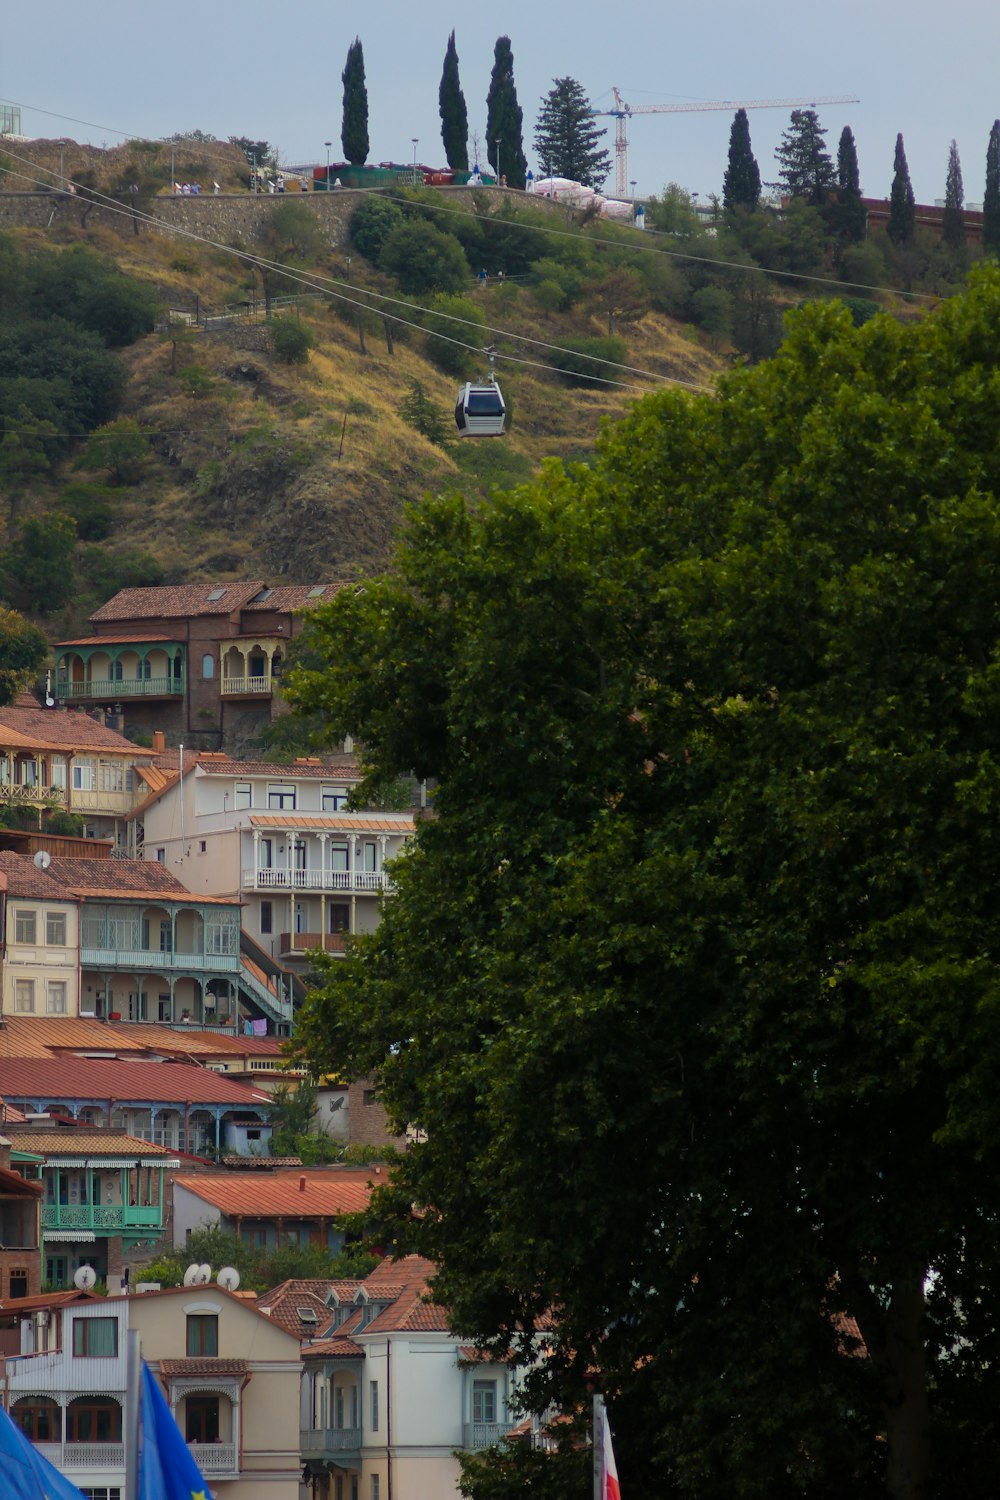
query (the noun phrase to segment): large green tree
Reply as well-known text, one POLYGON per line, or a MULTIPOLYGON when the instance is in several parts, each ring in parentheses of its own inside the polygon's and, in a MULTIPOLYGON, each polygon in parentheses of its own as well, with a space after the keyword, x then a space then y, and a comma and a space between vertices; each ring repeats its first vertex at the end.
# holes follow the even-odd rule
POLYGON ((761 1500, 956 1497, 991 1493, 1000 1456, 1000 1105, 1000 936, 995 911, 1000 803, 1000 459, 994 437, 1000 361, 1000 270, 989 269, 916 327, 880 315, 858 330, 836 304, 795 312, 776 359, 725 379, 712 399, 658 393, 604 435, 593 470, 547 469, 537 484, 471 507, 451 495, 412 511, 394 572, 313 612, 305 629, 329 666, 297 675, 292 696, 328 718, 331 736, 364 735, 370 790, 404 771, 436 780, 435 811, 397 867, 381 927, 324 973, 301 1019, 301 1036, 315 1067, 377 1078, 392 1121, 420 1132, 380 1204, 381 1226, 435 1258, 457 1328, 497 1350, 528 1349, 527 1330, 549 1319, 531 1399, 578 1406, 597 1372, 610 1400, 624 1493, 761 1500))
POLYGON ((357 36, 349 47, 342 77, 343 89, 343 106, 341 139, 345 157, 353 165, 362 166, 367 161, 369 146, 368 117, 368 104, 363 47, 357 36))
POLYGON ((853 133, 849 126, 844 126, 838 143, 837 166, 837 191, 835 212, 833 217, 838 236, 849 242, 856 242, 864 239, 868 214, 862 200, 857 152, 853 133))
POLYGON ((890 213, 888 227, 889 237, 898 248, 909 246, 913 241, 915 230, 915 198, 910 179, 902 133, 896 139, 893 176, 890 195, 890 213))
POLYGON ((723 204, 726 209, 752 211, 759 207, 761 184, 759 167, 752 151, 747 111, 741 107, 736 113, 731 128, 728 161, 723 187, 723 204))
POLYGON ((778 187, 790 198, 803 198, 817 208, 826 204, 837 184, 836 170, 825 144, 826 130, 820 126, 818 113, 812 109, 798 109, 791 112, 790 125, 783 133, 781 142, 775 153, 779 169, 778 187))
POLYGON ((40 670, 47 654, 48 644, 44 634, 15 611, 0 607, 0 705, 10 703, 22 689, 27 688, 40 670))
POLYGON ((513 56, 509 36, 501 36, 496 40, 493 66, 487 98, 487 158, 497 175, 503 175, 510 186, 523 189, 526 183, 527 163, 523 148, 523 111, 518 103, 513 70, 513 56))
POLYGON ((598 190, 603 184, 611 168, 611 156, 600 144, 607 131, 597 126, 582 84, 569 76, 554 79, 552 89, 542 98, 533 142, 538 156, 539 173, 544 177, 562 176, 598 190))
POLYGON ((439 88, 439 111, 442 123, 442 137, 448 166, 454 170, 468 171, 468 119, 467 108, 459 77, 459 64, 454 29, 449 36, 439 88))
POLYGON ((966 248, 965 231, 964 190, 960 160, 956 140, 951 140, 947 170, 944 207, 942 221, 942 238, 951 251, 957 255, 963 254, 966 248))
POLYGON ((985 187, 983 205, 983 248, 989 254, 1000 255, 1000 118, 991 127, 987 151, 985 187))

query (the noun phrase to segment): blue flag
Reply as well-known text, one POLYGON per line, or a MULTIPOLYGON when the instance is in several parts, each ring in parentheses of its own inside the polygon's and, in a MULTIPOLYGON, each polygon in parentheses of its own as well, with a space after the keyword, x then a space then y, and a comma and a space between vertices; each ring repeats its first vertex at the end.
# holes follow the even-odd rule
POLYGON ((147 1364, 143 1360, 141 1373, 139 1500, 211 1500, 210 1491, 193 1459, 165 1398, 147 1364))
POLYGON ((0 1490, 5 1500, 84 1500, 82 1493, 42 1456, 6 1413, 0 1407, 0 1490))

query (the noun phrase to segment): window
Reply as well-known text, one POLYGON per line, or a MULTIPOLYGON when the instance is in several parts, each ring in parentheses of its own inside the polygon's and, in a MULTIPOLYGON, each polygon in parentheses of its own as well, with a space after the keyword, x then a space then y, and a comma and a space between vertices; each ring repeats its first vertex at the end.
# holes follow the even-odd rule
POLYGON ((187 1357, 214 1357, 218 1355, 218 1315, 214 1314, 205 1315, 193 1314, 187 1316, 187 1357))
POLYGON ((304 870, 307 868, 306 847, 306 843, 303 841, 296 840, 294 844, 294 868, 297 870, 304 870))
POLYGON ((262 901, 260 907, 260 931, 262 935, 267 935, 273 933, 273 910, 272 903, 268 901, 262 901))
POLYGON ((125 785, 125 774, 124 765, 119 762, 111 762, 102 760, 99 765, 99 783, 101 792, 123 792, 125 785))
POLYGON ((82 1486, 81 1491, 86 1500, 121 1500, 121 1488, 116 1486, 106 1487, 94 1487, 82 1486))
POLYGON ((363 1092, 363 1105, 368 1106, 373 1106, 376 1102, 376 1091, 373 1089, 365 1089, 363 1092))
POLYGON ((374 1433, 379 1430, 379 1411, 378 1388, 378 1381, 372 1380, 370 1383, 370 1421, 371 1431, 374 1433))
POLYGON ((36 912, 23 910, 15 910, 15 942, 19 944, 35 945, 36 941, 36 912))
POLYGON ((186 1402, 185 1438, 188 1443, 215 1443, 219 1441, 219 1396, 201 1395, 187 1395, 186 1402))
POLYGON ((350 1489, 351 1493, 351 1500, 358 1500, 358 1488, 359 1482, 357 1474, 352 1474, 351 1477, 350 1489))
POLYGON ((156 849, 155 854, 156 861, 162 864, 165 864, 165 848, 161 847, 156 849))
POLYGON ((343 1483, 343 1477, 340 1473, 335 1476, 335 1500, 344 1500, 343 1483))
POLYGON ((207 850, 207 841, 203 840, 199 840, 199 853, 205 853, 207 850))
POLYGON ((496 1382, 492 1380, 474 1380, 472 1398, 472 1418, 474 1423, 483 1423, 492 1424, 497 1421, 497 1399, 496 1382))
POLYGON ((87 791, 94 791, 95 777, 95 764, 91 761, 82 761, 73 763, 72 770, 72 786, 74 790, 87 791))
POLYGON ((54 788, 65 789, 67 778, 67 769, 65 760, 54 760, 50 769, 51 784, 54 788))
POLYGON ((66 946, 66 917, 65 913, 46 912, 46 945, 51 946, 66 946))
POLYGON ((370 1475, 371 1489, 371 1500, 380 1500, 380 1476, 376 1472, 370 1475))
POLYGON ((214 654, 209 653, 205 653, 202 659, 202 676, 204 680, 210 680, 214 678, 215 664, 214 654))
POLYGON ((252 808, 252 783, 236 783, 234 791, 234 806, 236 810, 252 808))
POLYGON ((348 847, 346 843, 330 844, 330 869, 335 872, 346 872, 348 868, 348 847))
POLYGON ((50 1287, 59 1288, 65 1285, 67 1278, 67 1262, 65 1256, 48 1256, 45 1263, 46 1267, 45 1279, 50 1287))
POLYGON ((327 786, 323 786, 321 794, 322 800, 322 810, 326 812, 334 812, 339 811, 346 807, 348 796, 346 789, 327 786))
POLYGON ((365 842, 362 847, 363 862, 362 866, 365 871, 373 873, 376 869, 376 844, 373 842, 365 842))
POLYGON ((272 866, 273 848, 271 839, 267 838, 262 838, 259 842, 259 852, 258 856, 260 869, 270 869, 272 866))
POLYGON ((19 1013, 33 1013, 35 1008, 35 980, 28 980, 16 979, 15 984, 14 1009, 19 1013))
POLYGON ((277 783, 268 786, 268 807, 272 809, 285 810, 294 810, 296 806, 296 787, 290 783, 277 783))
POLYGON ((46 1013, 52 1015, 65 1015, 67 1010, 67 983, 63 981, 47 981, 46 990, 46 1013))
POLYGON ((54 1399, 38 1396, 31 1396, 15 1402, 10 1409, 10 1414, 19 1429, 34 1442, 58 1442, 61 1438, 60 1408, 54 1399))
POLYGON ((20 1267, 10 1270, 8 1295, 12 1298, 24 1297, 28 1295, 28 1268, 20 1267))
POLYGON ((66 1441, 71 1442, 120 1442, 122 1435, 121 1407, 114 1400, 93 1396, 85 1396, 72 1401, 66 1409, 67 1421, 66 1441))
POLYGON ((329 906, 329 931, 334 934, 346 932, 349 927, 349 909, 347 905, 335 903, 329 906))
POLYGON ((90 1318, 76 1317, 73 1321, 73 1357, 115 1357, 118 1352, 118 1320, 114 1317, 94 1317, 90 1318))

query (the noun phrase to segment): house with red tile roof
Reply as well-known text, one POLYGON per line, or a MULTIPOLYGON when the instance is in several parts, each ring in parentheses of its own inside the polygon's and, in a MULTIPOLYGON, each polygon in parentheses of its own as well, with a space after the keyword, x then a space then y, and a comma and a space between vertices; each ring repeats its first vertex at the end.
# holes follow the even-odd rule
POLYGON ((289 642, 301 629, 301 612, 334 598, 342 583, 272 586, 260 580, 214 583, 123 589, 90 617, 91 635, 59 642, 55 649, 54 694, 60 703, 119 705, 127 728, 164 732, 168 741, 198 749, 216 749, 243 743, 285 708, 280 695, 280 676, 286 661, 289 642))
POLYGON ((0 849, 0 1015, 75 1017, 80 1007, 79 926, 80 899, 45 868, 39 868, 30 858, 0 849))
POLYGON ((135 812, 145 858, 163 862, 190 890, 235 898, 243 904, 243 928, 263 956, 304 973, 311 948, 342 954, 346 935, 373 930, 378 923, 380 901, 391 887, 390 867, 414 834, 414 814, 407 812, 349 811, 346 802, 361 776, 353 757, 304 757, 281 764, 235 759, 223 753, 203 753, 186 760, 183 772, 152 794, 135 812))
POLYGON ((302 1458, 318 1500, 346 1500, 351 1493, 433 1497, 456 1494, 459 1471, 455 1450, 486 1448, 514 1429, 515 1378, 509 1366, 476 1356, 450 1329, 446 1310, 432 1301, 428 1288, 435 1267, 418 1256, 383 1261, 363 1282, 332 1285, 326 1297, 332 1320, 321 1338, 303 1345, 302 1458))
POLYGON ((135 774, 135 767, 154 753, 131 742, 107 724, 103 710, 92 713, 41 706, 31 693, 21 693, 13 703, 0 707, 0 805, 63 810, 82 816, 88 836, 117 838, 124 816, 135 807, 144 789, 135 774))
POLYGON ((173 1238, 176 1249, 185 1245, 189 1231, 199 1228, 217 1228, 236 1235, 253 1248, 276 1250, 290 1245, 313 1244, 337 1253, 345 1244, 343 1217, 366 1209, 374 1183, 384 1178, 384 1169, 378 1166, 363 1168, 331 1166, 321 1168, 279 1169, 270 1173, 181 1174, 174 1178, 173 1238))

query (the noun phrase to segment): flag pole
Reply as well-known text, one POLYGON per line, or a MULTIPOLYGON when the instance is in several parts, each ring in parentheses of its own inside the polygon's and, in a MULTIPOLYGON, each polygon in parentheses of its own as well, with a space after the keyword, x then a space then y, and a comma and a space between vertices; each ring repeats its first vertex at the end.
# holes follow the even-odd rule
POLYGON ((125 1486, 124 1500, 138 1500, 138 1447, 140 1416, 140 1361, 139 1330, 130 1328, 127 1334, 127 1354, 126 1373, 127 1395, 125 1413, 125 1486))
POLYGON ((593 1500, 604 1500, 604 1474, 603 1470, 604 1456, 603 1431, 604 1409, 603 1397, 596 1393, 593 1399, 592 1453, 593 1457, 593 1500))

